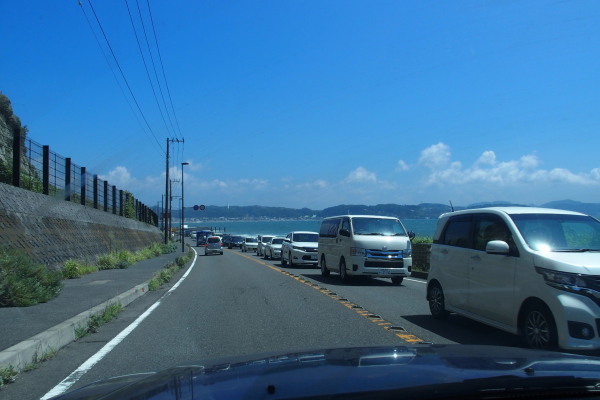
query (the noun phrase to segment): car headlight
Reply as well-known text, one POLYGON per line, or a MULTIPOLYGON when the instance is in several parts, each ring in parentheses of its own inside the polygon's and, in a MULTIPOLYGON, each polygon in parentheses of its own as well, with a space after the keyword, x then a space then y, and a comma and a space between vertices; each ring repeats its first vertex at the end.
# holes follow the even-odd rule
POLYGON ((588 287, 588 286, 585 280, 582 276, 578 274, 559 272, 538 267, 536 267, 536 271, 542 275, 546 283, 552 286, 565 286, 571 289, 583 289, 588 287))
POLYGON ((352 247, 351 246, 350 251, 351 256, 364 256, 366 252, 365 253, 365 249, 356 247, 352 247))

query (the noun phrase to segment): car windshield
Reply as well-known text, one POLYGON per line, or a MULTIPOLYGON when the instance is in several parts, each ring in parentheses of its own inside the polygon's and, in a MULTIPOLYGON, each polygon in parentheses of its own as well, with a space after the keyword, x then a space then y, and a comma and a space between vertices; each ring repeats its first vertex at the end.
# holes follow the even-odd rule
POLYGON ((317 242, 318 240, 318 234, 306 233, 297 233, 293 235, 293 240, 296 242, 317 242))
POLYGON ((215 243, 219 243, 220 241, 221 240, 217 237, 212 237, 208 238, 207 242, 213 244, 215 243))
POLYGON ((282 244, 284 240, 284 238, 275 238, 271 240, 271 243, 274 244, 282 244))
POLYGON ((269 236, 263 236, 261 239, 262 244, 263 243, 265 243, 270 242, 273 237, 269 236))
POLYGON ((511 217, 528 246, 535 250, 546 251, 600 251, 600 222, 592 217, 586 216, 562 214, 512 214, 511 217))
POLYGON ((247 243, 257 243, 257 239, 253 238, 246 238, 245 241, 247 243))
POLYGON ((368 218, 356 217, 352 219, 353 231, 355 235, 391 236, 408 236, 403 226, 399 220, 378 218, 368 218))

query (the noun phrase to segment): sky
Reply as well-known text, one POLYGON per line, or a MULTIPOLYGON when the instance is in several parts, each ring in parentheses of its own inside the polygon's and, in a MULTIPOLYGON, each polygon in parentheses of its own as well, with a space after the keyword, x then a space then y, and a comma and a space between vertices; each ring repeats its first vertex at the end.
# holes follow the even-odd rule
MULTIPOLYGON (((0 91, 10 98, 14 111, 28 128, 30 138, 134 195, 147 205, 159 204, 165 191, 166 151, 169 138, 169 178, 179 180, 184 172, 185 205, 254 205, 320 209, 341 204, 392 204, 449 203, 462 206, 480 202, 499 201, 538 205, 555 200, 570 199, 585 202, 600 202, 600 22, 600 1, 493 1, 218 0, 28 1, 0 0, 0 91)), ((173 195, 181 194, 180 182, 173 182, 173 195)))

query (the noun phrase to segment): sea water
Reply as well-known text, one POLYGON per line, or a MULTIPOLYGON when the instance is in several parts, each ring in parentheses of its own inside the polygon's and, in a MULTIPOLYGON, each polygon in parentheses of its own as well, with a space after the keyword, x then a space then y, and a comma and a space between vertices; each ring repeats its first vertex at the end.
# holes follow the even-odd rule
MULTIPOLYGON (((284 236, 293 231, 309 231, 318 232, 322 220, 272 220, 250 221, 220 221, 213 221, 186 223, 187 227, 192 229, 196 227, 200 227, 204 228, 209 227, 217 232, 241 235, 246 236, 269 235, 284 236)), ((432 237, 434 233, 437 221, 436 219, 403 219, 402 222, 407 230, 414 232, 417 237, 432 237)), ((176 226, 174 222, 173 226, 176 226)))

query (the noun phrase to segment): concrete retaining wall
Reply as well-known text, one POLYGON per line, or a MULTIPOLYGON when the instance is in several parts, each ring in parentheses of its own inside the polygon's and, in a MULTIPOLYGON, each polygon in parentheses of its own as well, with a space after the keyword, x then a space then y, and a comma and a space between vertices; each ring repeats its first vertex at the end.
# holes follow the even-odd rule
POLYGON ((35 261, 53 267, 59 266, 69 258, 94 261, 97 256, 116 250, 138 250, 147 246, 154 242, 162 242, 163 236, 159 229, 151 225, 74 203, 0 183, 0 246, 21 249, 28 253, 35 261))

